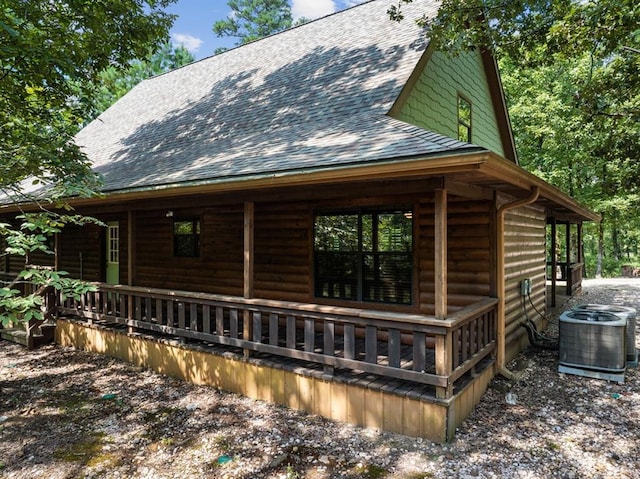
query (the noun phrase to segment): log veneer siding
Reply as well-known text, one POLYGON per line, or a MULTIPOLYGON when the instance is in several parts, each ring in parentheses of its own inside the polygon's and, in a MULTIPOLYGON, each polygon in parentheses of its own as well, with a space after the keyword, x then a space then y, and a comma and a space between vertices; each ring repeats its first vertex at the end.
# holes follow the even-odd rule
POLYGON ((135 265, 136 277, 133 284, 160 288, 189 290, 243 296, 243 204, 214 207, 207 206, 200 208, 178 209, 172 210, 173 217, 167 216, 168 210, 137 211, 136 216, 136 256, 135 265), (177 217, 199 217, 201 222, 200 245, 200 255, 196 258, 173 257, 173 220, 177 217))
POLYGON ((506 304, 505 311, 506 351, 506 361, 512 359, 526 344, 527 340, 526 331, 521 325, 525 316, 523 309, 526 305, 528 316, 541 326, 541 320, 529 302, 528 298, 523 299, 520 293, 520 284, 523 279, 528 278, 532 279, 532 287, 531 300, 539 311, 546 311, 546 277, 545 273, 546 257, 545 241, 546 227, 546 216, 543 208, 536 206, 526 206, 509 211, 505 216, 505 282, 506 304))

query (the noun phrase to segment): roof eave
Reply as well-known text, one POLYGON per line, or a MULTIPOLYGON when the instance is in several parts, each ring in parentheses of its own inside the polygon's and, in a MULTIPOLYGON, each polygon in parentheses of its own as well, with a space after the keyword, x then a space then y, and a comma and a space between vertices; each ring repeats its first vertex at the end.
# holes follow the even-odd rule
MULTIPOLYGON (((90 198, 73 198, 68 201, 74 207, 84 207, 108 203, 120 203, 144 199, 162 198, 211 193, 225 193, 270 188, 304 186, 372 180, 411 178, 427 176, 441 176, 474 171, 514 189, 526 192, 537 186, 540 191, 540 196, 552 203, 568 210, 578 219, 588 221, 600 221, 600 216, 577 202, 557 188, 523 169, 512 162, 482 148, 479 147, 407 158, 391 158, 372 162, 320 168, 291 170, 253 175, 219 178, 109 191, 105 191, 102 196, 90 198)), ((23 205, 12 204, 1 207, 0 211, 7 213, 20 210, 23 205)))
POLYGON ((481 168, 483 172, 495 178, 503 181, 523 190, 530 190, 535 187, 539 188, 540 192, 540 197, 544 198, 553 203, 571 211, 577 216, 586 221, 593 221, 597 222, 601 221, 601 216, 590 210, 563 192, 558 188, 546 182, 540 178, 516 165, 506 160, 491 151, 487 156, 487 160, 481 168))

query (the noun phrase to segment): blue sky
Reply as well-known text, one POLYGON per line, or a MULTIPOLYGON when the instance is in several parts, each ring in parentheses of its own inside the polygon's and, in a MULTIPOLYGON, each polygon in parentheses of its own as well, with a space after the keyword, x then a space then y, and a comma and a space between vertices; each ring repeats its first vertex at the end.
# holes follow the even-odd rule
MULTIPOLYGON (((230 47, 235 43, 235 39, 229 38, 217 38, 212 31, 212 25, 217 20, 225 18, 229 15, 230 11, 226 0, 178 0, 167 10, 171 13, 178 15, 171 32, 172 42, 176 44, 182 44, 198 59, 210 56, 216 48, 223 46, 230 47)), ((363 2, 365 0, 290 0, 294 19, 301 17, 315 19, 363 2)))

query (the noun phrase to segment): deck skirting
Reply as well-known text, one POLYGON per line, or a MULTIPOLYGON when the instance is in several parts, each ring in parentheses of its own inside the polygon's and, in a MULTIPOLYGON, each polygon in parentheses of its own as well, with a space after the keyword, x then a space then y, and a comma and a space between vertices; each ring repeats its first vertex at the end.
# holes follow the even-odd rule
POLYGON ((173 340, 162 339, 67 319, 57 319, 56 340, 58 344, 108 355, 174 377, 197 384, 210 386, 256 399, 319 415, 334 420, 444 443, 453 439, 456 427, 469 416, 485 391, 494 373, 490 365, 481 370, 450 399, 444 400, 424 394, 413 394, 379 386, 374 382, 365 386, 307 371, 303 368, 286 368, 258 359, 245 359, 240 355, 212 352, 200 347, 173 340))

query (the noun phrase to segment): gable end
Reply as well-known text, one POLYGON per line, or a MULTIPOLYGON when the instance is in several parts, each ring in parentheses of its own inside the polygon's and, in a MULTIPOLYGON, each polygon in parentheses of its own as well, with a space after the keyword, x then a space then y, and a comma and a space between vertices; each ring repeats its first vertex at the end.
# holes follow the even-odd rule
POLYGON ((458 140, 458 98, 461 96, 471 103, 472 133, 471 143, 488 149, 516 163, 516 158, 512 135, 496 64, 490 54, 484 54, 476 49, 452 57, 429 47, 390 112, 391 116, 403 121, 458 140))

